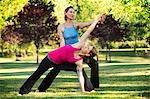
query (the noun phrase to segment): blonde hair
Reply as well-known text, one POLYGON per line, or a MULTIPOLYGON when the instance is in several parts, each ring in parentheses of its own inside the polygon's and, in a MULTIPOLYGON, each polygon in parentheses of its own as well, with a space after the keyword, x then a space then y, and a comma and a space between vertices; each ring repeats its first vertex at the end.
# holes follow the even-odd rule
MULTIPOLYGON (((87 48, 85 47, 89 48, 90 52, 92 50, 94 46, 89 42, 85 42, 83 46, 81 47, 83 48, 87 48)), ((79 55, 84 56, 88 56, 86 55, 90 53, 84 53, 81 51, 80 50, 79 55)))
POLYGON ((84 47, 88 47, 93 48, 94 46, 91 40, 87 40, 84 44, 83 48, 84 47))

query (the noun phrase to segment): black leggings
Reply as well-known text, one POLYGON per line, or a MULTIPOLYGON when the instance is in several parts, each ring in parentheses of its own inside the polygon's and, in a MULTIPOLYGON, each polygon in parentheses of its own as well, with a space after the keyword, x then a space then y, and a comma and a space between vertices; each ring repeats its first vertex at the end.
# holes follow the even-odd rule
MULTIPOLYGON (((99 88, 99 72, 98 63, 94 58, 90 57, 86 57, 85 59, 84 57, 84 62, 86 62, 89 66, 91 69, 91 76, 90 81, 89 81, 87 76, 83 68, 83 74, 85 81, 85 85, 84 83, 85 89, 86 91, 90 91, 94 89, 95 88, 99 88), (89 60, 87 63, 87 59, 89 60)), ((67 62, 62 64, 58 67, 60 68, 53 68, 44 79, 38 88, 39 91, 41 92, 45 92, 49 87, 52 83, 53 81, 56 77, 60 71, 60 70, 71 71, 77 72, 76 71, 76 64, 72 63, 69 63, 67 62)))
MULTIPOLYGON (((76 71, 74 72, 78 72, 76 70, 76 65, 74 65, 74 66, 70 68, 70 66, 62 65, 64 64, 60 65, 57 65, 48 59, 47 55, 41 62, 39 66, 35 72, 27 79, 20 89, 19 94, 28 94, 31 90, 31 89, 37 80, 41 77, 43 73, 47 71, 49 68, 53 67, 55 71, 53 71, 53 68, 51 72, 50 71, 51 75, 49 73, 42 82, 42 84, 40 85, 38 89, 41 88, 41 90, 38 91, 46 91, 42 89, 46 89, 50 86, 51 83, 48 81, 54 80, 55 76, 56 78, 56 73, 57 75, 60 71, 60 69, 66 69, 70 71, 71 70, 76 71), (50 79, 52 80, 49 80, 50 79)), ((85 81, 86 90, 89 91, 93 90, 94 88, 91 83, 88 79, 86 74, 83 68, 83 74, 85 81)))
POLYGON ((88 64, 88 65, 91 69, 91 75, 90 80, 94 87, 95 88, 99 88, 99 65, 97 61, 92 57, 84 57, 83 60, 84 62, 88 64))
POLYGON ((41 62, 39 66, 35 72, 27 79, 20 89, 19 93, 22 94, 26 94, 30 92, 31 90, 31 89, 37 80, 41 77, 44 72, 45 72, 50 68, 55 66, 55 64, 46 57, 45 57, 41 62))

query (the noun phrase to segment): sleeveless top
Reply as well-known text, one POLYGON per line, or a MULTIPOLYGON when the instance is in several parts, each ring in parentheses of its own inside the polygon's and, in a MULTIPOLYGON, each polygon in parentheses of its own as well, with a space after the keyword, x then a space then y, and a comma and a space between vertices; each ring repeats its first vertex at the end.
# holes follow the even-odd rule
POLYGON ((60 63, 67 62, 74 63, 82 59, 81 57, 77 58, 74 57, 74 52, 80 50, 79 48, 75 48, 70 45, 65 45, 67 46, 64 46, 55 50, 48 53, 48 58, 52 61, 57 64, 62 64, 60 63))
POLYGON ((64 33, 63 34, 65 42, 65 45, 74 44, 78 42, 79 42, 78 37, 78 32, 74 26, 73 22, 70 27, 71 28, 67 28, 65 23, 64 25, 64 33))

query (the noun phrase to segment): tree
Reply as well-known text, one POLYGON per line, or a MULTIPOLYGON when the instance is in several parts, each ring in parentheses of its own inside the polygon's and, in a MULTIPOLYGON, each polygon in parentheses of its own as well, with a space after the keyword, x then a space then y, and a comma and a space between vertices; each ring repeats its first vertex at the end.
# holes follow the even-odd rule
POLYGON ((3 53, 3 49, 4 45, 3 46, 4 42, 2 40, 1 35, 3 35, 2 32, 2 30, 5 30, 2 28, 7 28, 4 26, 10 25, 10 23, 12 23, 13 16, 17 14, 23 7, 24 5, 28 3, 28 0, 0 0, 0 45, 2 53, 3 53))
POLYGON ((108 57, 107 57, 107 52, 109 57, 109 62, 111 62, 110 46, 110 43, 113 41, 119 41, 123 40, 126 34, 127 30, 126 28, 122 28, 121 29, 119 20, 115 20, 112 15, 107 15, 105 20, 103 24, 102 24, 99 22, 93 32, 91 33, 92 37, 99 38, 99 40, 103 40, 105 43, 106 49, 106 53, 107 51, 106 56, 106 61, 108 57))
POLYGON ((134 45, 134 50, 136 54, 137 41, 139 40, 142 40, 147 38, 149 37, 149 33, 150 19, 149 21, 150 13, 149 15, 150 6, 149 8, 150 2, 147 0, 124 0, 124 2, 121 0, 117 0, 120 2, 121 2, 124 7, 124 12, 126 13, 122 13, 122 14, 124 18, 124 20, 128 21, 129 24, 128 27, 130 33, 128 33, 128 40, 134 40, 135 44, 134 45))
POLYGON ((56 20, 60 23, 63 23, 65 21, 64 18, 64 12, 66 8, 70 5, 67 1, 68 0, 51 0, 54 5, 55 3, 54 12, 55 17, 56 16, 58 20, 56 20))
MULTIPOLYGON (((9 26, 5 26, 5 28, 3 28, 1 37, 2 39, 2 43, 3 45, 1 49, 2 49, 2 54, 3 56, 3 51, 4 43, 8 43, 10 46, 9 45, 9 50, 12 50, 12 52, 15 52, 16 56, 16 61, 17 59, 17 55, 19 51, 18 50, 18 46, 22 44, 22 39, 20 34, 16 32, 14 32, 14 27, 16 26, 12 25, 7 25, 9 26)), ((11 54, 13 53, 9 53, 7 54, 11 54)))
POLYGON ((7 26, 6 21, 12 21, 10 20, 14 17, 13 16, 17 14, 19 10, 20 11, 23 7, 24 5, 28 3, 28 0, 0 0, 0 14, 1 12, 0 17, 0 29, 1 29, 5 26, 7 26))
POLYGON ((150 45, 150 35, 147 39, 147 41, 150 45))
POLYGON ((15 28, 15 32, 19 32, 17 33, 22 34, 22 38, 24 43, 31 42, 33 41, 36 48, 37 64, 38 62, 38 54, 40 46, 43 43, 45 43, 50 39, 54 40, 55 38, 56 29, 58 24, 55 22, 57 21, 55 16, 52 16, 52 12, 54 12, 53 7, 54 9, 54 4, 51 3, 51 1, 47 4, 44 2, 40 0, 30 0, 28 5, 24 6, 23 10, 19 12, 17 16, 16 15, 16 20, 18 20, 14 23, 16 24, 15 28))

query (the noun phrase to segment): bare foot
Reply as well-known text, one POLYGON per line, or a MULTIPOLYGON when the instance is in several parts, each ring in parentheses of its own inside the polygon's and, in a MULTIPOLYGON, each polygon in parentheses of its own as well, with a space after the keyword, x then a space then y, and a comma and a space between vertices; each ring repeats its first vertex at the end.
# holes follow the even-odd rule
POLYGON ((93 91, 89 91, 92 92, 97 92, 95 90, 91 90, 93 91))

